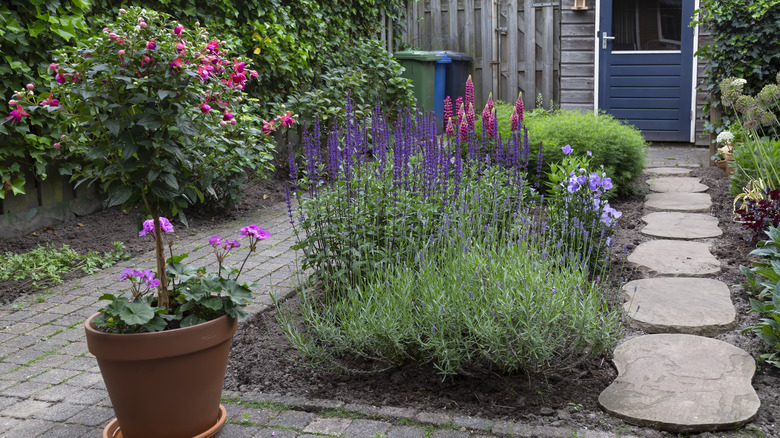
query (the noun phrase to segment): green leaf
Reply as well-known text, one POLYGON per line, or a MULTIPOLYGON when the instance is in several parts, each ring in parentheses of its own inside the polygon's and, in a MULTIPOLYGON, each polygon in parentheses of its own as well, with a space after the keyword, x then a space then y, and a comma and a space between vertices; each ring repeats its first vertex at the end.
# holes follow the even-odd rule
POLYGON ((151 321, 155 314, 150 305, 142 301, 134 301, 124 306, 119 315, 123 322, 129 325, 142 325, 151 321))
POLYGON ((105 127, 106 126, 113 136, 117 136, 121 127, 121 124, 119 120, 110 118, 105 121, 104 122, 105 127))
POLYGON ((31 37, 35 38, 39 35, 38 34, 46 30, 46 22, 42 21, 36 21, 32 26, 28 26, 28 32, 31 37))
POLYGON ((166 326, 165 320, 159 317, 155 317, 148 323, 141 325, 145 328, 151 332, 159 331, 163 331, 166 326))
POLYGON ((113 206, 120 205, 127 201, 132 196, 133 192, 132 186, 122 185, 114 190, 109 192, 109 196, 108 200, 107 209, 113 206))
POLYGON ((180 325, 182 327, 187 327, 199 324, 200 324, 207 321, 193 314, 191 314, 181 320, 180 325))
POLYGON ((209 299, 202 302, 203 305, 208 308, 212 310, 218 310, 222 309, 223 305, 223 302, 221 298, 217 297, 213 297, 209 299))
POLYGON ((161 120, 158 114, 151 113, 147 113, 140 118, 137 123, 142 126, 146 127, 147 129, 154 130, 160 127, 162 124, 161 120))

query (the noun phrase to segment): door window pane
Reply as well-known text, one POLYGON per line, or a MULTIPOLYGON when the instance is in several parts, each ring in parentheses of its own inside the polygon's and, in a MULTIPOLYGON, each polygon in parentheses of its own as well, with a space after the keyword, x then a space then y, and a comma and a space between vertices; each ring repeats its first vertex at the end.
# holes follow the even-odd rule
POLYGON ((613 0, 612 28, 614 37, 613 44, 613 50, 633 51, 654 50, 680 50, 682 18, 682 0, 613 0))

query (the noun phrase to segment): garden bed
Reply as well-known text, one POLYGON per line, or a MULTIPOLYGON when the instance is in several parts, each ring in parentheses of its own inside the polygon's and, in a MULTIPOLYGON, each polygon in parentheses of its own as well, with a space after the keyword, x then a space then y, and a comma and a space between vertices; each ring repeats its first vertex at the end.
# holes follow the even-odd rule
MULTIPOLYGON (((626 425, 601 411, 597 402, 598 395, 617 375, 609 359, 584 362, 568 371, 547 376, 523 375, 508 376, 493 374, 443 380, 432 367, 410 365, 376 374, 365 373, 329 372, 308 368, 296 362, 297 352, 287 342, 274 319, 274 311, 252 316, 241 325, 234 341, 225 389, 340 400, 349 403, 413 407, 427 411, 445 411, 496 419, 511 419, 532 424, 562 425, 633 434, 646 437, 671 435, 626 425)), ((126 243, 128 252, 136 255, 152 249, 149 241, 137 238, 139 215, 111 209, 29 235, 0 241, 0 251, 25 251, 43 243, 67 244, 80 252, 111 250, 111 242, 120 240, 126 243)), ((713 240, 713 252, 722 262, 722 272, 718 279, 730 285, 743 282, 738 265, 747 263, 754 244, 746 240, 750 233, 731 221, 732 198, 728 193, 728 180, 720 169, 710 167, 694 171, 710 189, 714 205, 713 212, 719 219, 724 235, 713 240)), ((234 219, 249 211, 284 200, 284 181, 261 181, 246 188, 242 196, 243 202, 233 212, 192 217, 188 233, 195 233, 234 219)), ((756 427, 770 436, 777 432, 773 426, 780 404, 780 370, 760 365, 753 383, 763 403, 757 418, 749 427, 756 427)), ((640 235, 643 195, 614 201, 612 205, 622 212, 616 243, 630 252, 639 244, 652 238, 640 235)), ((746 295, 737 289, 731 294, 740 315, 739 328, 715 338, 737 345, 755 355, 761 351, 761 342, 752 335, 741 335, 740 330, 750 325, 755 317, 747 315, 749 304, 746 295)), ((13 283, 0 283, 0 301, 9 302, 30 290, 13 283)), ((625 266, 621 274, 628 280, 644 277, 638 270, 625 266)), ((639 336, 641 332, 629 329, 627 337, 639 336)), ((350 365, 366 368, 366 363, 352 361, 350 365)), ((285 305, 295 305, 295 297, 285 305)), ((613 263, 623 263, 623 256, 613 263)))

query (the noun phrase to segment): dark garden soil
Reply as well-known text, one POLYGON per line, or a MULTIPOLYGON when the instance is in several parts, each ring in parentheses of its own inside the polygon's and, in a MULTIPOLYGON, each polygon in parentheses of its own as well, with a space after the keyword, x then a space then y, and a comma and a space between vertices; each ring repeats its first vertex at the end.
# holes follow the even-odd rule
MULTIPOLYGON (((90 251, 104 252, 111 251, 113 242, 120 241, 124 243, 126 252, 132 257, 154 249, 154 245, 151 239, 137 237, 144 218, 137 209, 125 213, 116 207, 87 216, 75 217, 64 223, 11 239, 0 239, 0 255, 8 252, 19 254, 49 244, 59 248, 63 245, 67 245, 82 255, 90 251)), ((244 186, 240 202, 232 209, 228 211, 195 212, 188 215, 189 228, 174 221, 177 236, 185 236, 212 228, 238 218, 262 207, 284 202, 286 181, 279 179, 251 181, 244 186)), ((25 294, 33 292, 28 280, 0 282, 0 303, 8 303, 25 294)), ((63 276, 64 281, 84 275, 79 268, 63 276)))
MULTIPOLYGON (((378 373, 332 372, 303 366, 276 323, 274 311, 253 316, 240 327, 234 339, 225 385, 226 389, 326 399, 380 406, 412 407, 427 411, 444 411, 493 419, 505 419, 532 424, 579 427, 647 437, 674 436, 647 428, 630 426, 602 412, 597 403, 598 396, 617 376, 609 357, 585 362, 565 372, 544 376, 523 374, 511 376, 494 374, 442 380, 432 367, 411 365, 378 373)), ((0 241, 0 251, 23 252, 43 243, 67 244, 80 252, 89 250, 108 251, 114 241, 123 240, 132 256, 151 249, 151 242, 137 237, 140 215, 136 212, 126 213, 113 209, 14 239, 0 241)), ((728 192, 728 180, 719 168, 710 167, 694 171, 710 189, 714 204, 713 213, 719 220, 725 235, 711 241, 714 254, 721 260, 723 272, 718 279, 730 285, 738 285, 743 281, 738 266, 749 263, 749 252, 756 246, 749 240, 749 234, 731 220, 732 198, 728 192)), ((202 231, 265 205, 284 201, 284 186, 282 181, 261 181, 246 188, 241 202, 234 211, 200 215, 191 218, 188 233, 202 231)), ((753 383, 763 403, 758 416, 749 427, 761 430, 768 436, 780 436, 774 425, 775 417, 780 418, 780 371, 760 364, 753 383)), ((613 201, 613 206, 623 212, 615 244, 629 253, 639 244, 651 238, 640 235, 643 193, 631 198, 613 201)), ((743 335, 739 332, 758 318, 749 311, 748 295, 738 287, 732 287, 732 298, 738 309, 740 321, 737 329, 717 337, 756 355, 762 353, 762 343, 752 335, 743 335)), ((8 303, 21 294, 30 293, 29 288, 20 284, 0 282, 0 302, 8 303)), ((623 263, 623 254, 613 261, 623 266, 622 275, 626 280, 645 278, 644 273, 623 263)), ((643 333, 627 327, 626 337, 635 337, 643 333)), ((704 436, 737 436, 730 432, 704 436)), ((285 304, 294 307, 295 297, 285 304)), ((368 366, 353 361, 354 366, 368 366)))

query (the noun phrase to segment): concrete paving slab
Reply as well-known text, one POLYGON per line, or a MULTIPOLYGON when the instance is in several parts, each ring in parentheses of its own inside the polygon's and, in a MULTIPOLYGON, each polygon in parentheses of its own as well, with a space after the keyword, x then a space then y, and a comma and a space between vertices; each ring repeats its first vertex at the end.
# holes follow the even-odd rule
POLYGON ((631 321, 631 326, 649 333, 680 333, 712 336, 732 330, 737 322, 736 310, 731 300, 729 287, 724 283, 713 279, 699 278, 679 278, 660 277, 632 281, 622 287, 627 299, 623 309, 631 321))
POLYGON ((651 168, 646 168, 644 172, 650 175, 657 176, 685 176, 690 175, 692 169, 683 167, 649 167, 651 168))
POLYGON ((668 176, 666 177, 654 177, 647 180, 647 182, 651 191, 662 193, 697 193, 706 191, 709 187, 700 183, 700 178, 696 177, 674 177, 668 176))
POLYGON ((642 219, 647 225, 641 231, 642 234, 663 238, 674 239, 697 239, 717 237, 723 234, 722 230, 718 226, 718 219, 711 215, 700 213, 666 212, 656 212, 645 215, 642 219))
POLYGON ((651 211, 671 211, 694 212, 705 212, 709 211, 712 205, 711 195, 704 193, 650 193, 645 197, 644 209, 651 211))
POLYGON ((755 371, 755 361, 747 352, 725 342, 698 336, 679 334, 655 334, 634 338, 622 344, 615 350, 613 361, 618 371, 618 377, 599 397, 599 402, 606 411, 631 423, 651 426, 676 433, 680 433, 735 429, 748 422, 756 415, 761 403, 750 383, 755 371))
POLYGON ((664 146, 660 144, 656 144, 646 149, 646 163, 648 167, 701 167, 710 165, 710 154, 708 148, 693 148, 689 145, 681 146, 664 146))
POLYGON ((697 242, 670 240, 653 240, 638 245, 632 254, 628 255, 628 261, 635 264, 641 269, 654 276, 676 276, 699 277, 713 276, 720 273, 720 263, 710 252, 708 244, 697 242))

